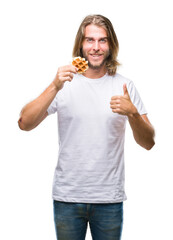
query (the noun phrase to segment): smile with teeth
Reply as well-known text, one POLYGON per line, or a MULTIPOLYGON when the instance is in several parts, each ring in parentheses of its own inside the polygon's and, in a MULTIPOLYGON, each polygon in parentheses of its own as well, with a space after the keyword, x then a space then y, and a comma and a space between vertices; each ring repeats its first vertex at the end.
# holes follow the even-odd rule
POLYGON ((103 55, 101 54, 91 54, 89 55, 95 58, 101 57, 103 55))

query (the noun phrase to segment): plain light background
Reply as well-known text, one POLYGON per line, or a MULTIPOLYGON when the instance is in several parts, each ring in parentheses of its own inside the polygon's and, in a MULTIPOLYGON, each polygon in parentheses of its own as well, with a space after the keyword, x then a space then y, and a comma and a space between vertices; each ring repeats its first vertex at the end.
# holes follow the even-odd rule
MULTIPOLYGON (((172 26, 173 18, 171 1, 147 0, 143 1, 139 0, 104 1, 94 0, 83 1, 33 0, 7 0, 0 3, 0 87, 0 107, 1 111, 0 126, 1 149, 0 158, 0 239, 37 240, 55 240, 55 236, 51 193, 54 170, 57 162, 58 146, 58 141, 56 121, 56 114, 49 117, 39 126, 31 132, 24 132, 19 129, 17 123, 20 111, 24 105, 39 95, 52 81, 59 66, 69 64, 75 36, 79 26, 84 17, 89 14, 101 14, 107 16, 113 24, 120 43, 119 60, 123 65, 118 69, 119 73, 133 80, 139 92, 148 111, 148 116, 156 131, 156 144, 151 151, 144 150, 135 143, 128 122, 127 124, 125 148, 125 163, 126 179, 125 188, 128 199, 124 204, 124 223, 122 240, 159 240, 163 239, 172 240, 173 236, 172 228, 173 202, 172 188, 173 179, 172 168, 173 164, 172 147, 173 122, 172 107, 173 77, 172 68, 173 44, 172 26)), ((90 230, 88 230, 86 239, 91 240, 90 230)))

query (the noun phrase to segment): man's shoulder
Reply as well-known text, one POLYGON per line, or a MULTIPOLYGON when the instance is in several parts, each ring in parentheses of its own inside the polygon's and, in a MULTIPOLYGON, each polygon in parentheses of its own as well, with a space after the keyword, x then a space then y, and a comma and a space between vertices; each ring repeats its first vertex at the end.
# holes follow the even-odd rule
POLYGON ((124 76, 119 73, 116 73, 113 77, 114 79, 125 82, 126 83, 128 83, 132 81, 128 78, 124 76))
POLYGON ((109 77, 112 77, 114 83, 117 85, 117 84, 121 86, 124 84, 130 85, 132 82, 132 80, 118 73, 117 73, 114 75, 109 77))

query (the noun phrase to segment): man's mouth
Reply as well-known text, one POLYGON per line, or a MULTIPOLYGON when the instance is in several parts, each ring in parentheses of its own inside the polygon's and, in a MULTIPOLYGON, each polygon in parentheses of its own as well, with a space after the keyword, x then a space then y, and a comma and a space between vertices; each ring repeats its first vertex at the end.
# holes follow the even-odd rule
POLYGON ((94 58, 98 58, 102 56, 102 54, 90 54, 90 56, 94 58))

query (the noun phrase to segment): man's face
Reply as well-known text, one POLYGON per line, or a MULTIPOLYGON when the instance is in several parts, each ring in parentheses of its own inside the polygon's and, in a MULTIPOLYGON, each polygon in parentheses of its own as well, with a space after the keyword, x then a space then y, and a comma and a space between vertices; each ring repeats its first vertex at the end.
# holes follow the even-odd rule
POLYGON ((105 29, 101 27, 95 26, 97 25, 89 24, 85 29, 85 37, 83 42, 82 49, 83 57, 87 59, 89 67, 93 69, 98 69, 104 66, 105 62, 109 55, 109 46, 108 42, 107 33, 105 29))

